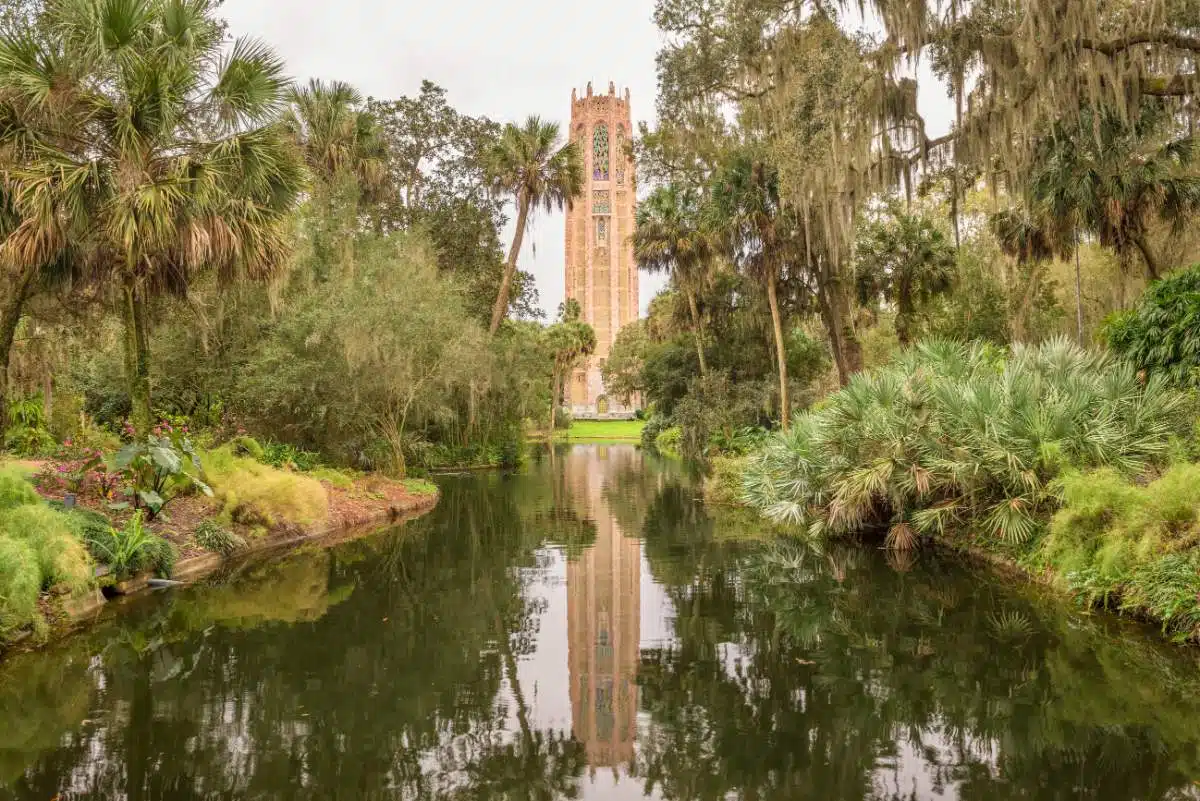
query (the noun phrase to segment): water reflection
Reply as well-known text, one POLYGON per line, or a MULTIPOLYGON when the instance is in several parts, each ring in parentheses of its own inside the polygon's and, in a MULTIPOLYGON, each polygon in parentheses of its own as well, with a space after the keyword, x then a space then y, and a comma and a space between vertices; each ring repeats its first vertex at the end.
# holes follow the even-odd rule
POLYGON ((521 474, 448 478, 438 510, 405 528, 272 564, 248 565, 222 583, 150 599, 119 619, 46 652, 8 659, 0 670, 0 799, 474 799, 654 798, 705 801, 736 799, 989 799, 1024 798, 1171 799, 1200 797, 1200 676, 1193 653, 1163 648, 1134 627, 1082 616, 1043 594, 925 555, 910 564, 890 564, 877 552, 838 547, 822 552, 762 545, 754 522, 713 516, 697 503, 695 484, 683 469, 627 447, 587 446, 547 453, 521 474))
POLYGON ((569 666, 573 736, 584 744, 588 764, 594 768, 626 765, 633 760, 638 702, 637 671, 639 662, 641 550, 636 531, 626 533, 608 508, 605 492, 614 470, 636 470, 641 453, 624 447, 593 446, 576 448, 566 456, 563 469, 577 508, 596 523, 596 543, 566 566, 569 666))

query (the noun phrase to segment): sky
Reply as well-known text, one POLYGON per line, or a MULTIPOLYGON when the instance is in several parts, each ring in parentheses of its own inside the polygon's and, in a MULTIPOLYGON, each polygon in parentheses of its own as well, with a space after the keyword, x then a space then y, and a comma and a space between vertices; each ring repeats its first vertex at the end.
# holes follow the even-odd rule
MULTIPOLYGON (((289 0, 227 0, 220 8, 234 35, 261 38, 285 59, 291 77, 300 81, 317 78, 350 82, 364 94, 384 100, 417 93, 423 78, 445 87, 450 105, 465 113, 504 122, 520 120, 531 114, 560 121, 566 131, 572 87, 582 91, 590 79, 597 92, 606 92, 609 81, 630 89, 633 120, 654 123, 655 59, 661 40, 651 20, 653 0, 605 0, 602 4, 571 0, 512 0, 502 3, 473 0, 289 0)), ((542 309, 551 317, 564 296, 564 216, 539 212, 532 222, 519 258, 519 267, 535 275, 542 309)), ((928 120, 931 137, 947 131, 950 105, 932 81, 923 79, 920 106, 928 120)), ((664 283, 662 277, 640 276, 641 312, 664 283)), ((503 232, 506 249, 513 231, 503 232)))

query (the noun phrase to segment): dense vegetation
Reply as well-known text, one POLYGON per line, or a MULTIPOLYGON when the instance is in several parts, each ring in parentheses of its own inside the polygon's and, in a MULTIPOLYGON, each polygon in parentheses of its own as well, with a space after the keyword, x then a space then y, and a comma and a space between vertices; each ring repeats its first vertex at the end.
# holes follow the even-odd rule
POLYGON ((980 2, 866 4, 872 24, 861 26, 850 4, 659 0, 654 15, 666 43, 659 54, 658 126, 638 138, 639 168, 655 185, 639 212, 634 252, 643 268, 670 273, 670 286, 652 304, 649 318, 622 331, 604 370, 615 391, 640 394, 650 407, 645 444, 713 460, 713 499, 749 503, 769 518, 818 537, 875 535, 900 550, 932 537, 1001 554, 1075 591, 1086 601, 1149 615, 1183 638, 1199 636, 1194 528, 1200 505, 1170 497, 1197 460, 1200 276, 1195 228, 1200 210, 1192 64, 1200 19, 1190 3, 980 2), (953 104, 953 122, 945 136, 928 134, 910 67, 920 56, 953 104))
POLYGON ((501 124, 457 112, 439 87, 426 81, 414 98, 364 99, 351 85, 322 79, 294 86, 281 60, 263 42, 229 36, 215 0, 3 0, 0 33, 0 427, 8 454, 39 461, 14 468, 5 480, 18 490, 0 532, 0 640, 43 624, 38 597, 76 597, 94 588, 93 561, 117 580, 152 568, 169 575, 175 545, 229 553, 265 530, 326 523, 335 490, 355 503, 386 502, 387 491, 430 491, 414 484, 370 485, 362 470, 398 478, 443 466, 516 464, 529 427, 553 426, 565 378, 594 348, 594 333, 569 303, 551 325, 543 325, 532 280, 516 266, 522 237, 535 211, 563 207, 582 190, 581 156, 552 123, 501 124), (500 240, 511 199, 519 226, 506 259, 500 240), (81 526, 73 512, 48 507, 43 498, 77 503, 96 518, 81 526))

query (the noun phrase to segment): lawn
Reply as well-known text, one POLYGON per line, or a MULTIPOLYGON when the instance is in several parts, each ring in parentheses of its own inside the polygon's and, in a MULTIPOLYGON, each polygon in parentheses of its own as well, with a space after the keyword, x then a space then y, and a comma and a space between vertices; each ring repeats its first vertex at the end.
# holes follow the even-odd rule
POLYGON ((645 423, 641 420, 613 421, 579 420, 572 422, 570 428, 565 431, 556 432, 555 440, 635 441, 639 441, 645 423))

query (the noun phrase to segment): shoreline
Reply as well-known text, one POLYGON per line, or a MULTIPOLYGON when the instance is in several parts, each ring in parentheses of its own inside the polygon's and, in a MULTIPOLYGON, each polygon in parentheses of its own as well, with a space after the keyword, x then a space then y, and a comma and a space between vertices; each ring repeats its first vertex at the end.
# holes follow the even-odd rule
POLYGON ((229 554, 207 551, 181 555, 168 579, 156 587, 156 578, 150 570, 110 586, 111 597, 99 585, 81 597, 42 596, 51 613, 48 633, 42 638, 35 637, 33 631, 26 631, 0 646, 0 663, 13 653, 35 651, 50 646, 78 633, 111 614, 118 614, 121 603, 150 594, 157 589, 191 586, 203 581, 226 567, 288 554, 303 546, 315 544, 328 547, 369 535, 389 525, 417 519, 432 511, 441 500, 441 490, 430 493, 410 493, 388 499, 368 514, 334 516, 321 522, 308 525, 280 524, 269 530, 265 535, 247 539, 247 545, 229 554))

